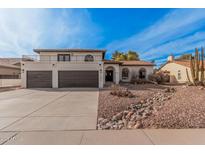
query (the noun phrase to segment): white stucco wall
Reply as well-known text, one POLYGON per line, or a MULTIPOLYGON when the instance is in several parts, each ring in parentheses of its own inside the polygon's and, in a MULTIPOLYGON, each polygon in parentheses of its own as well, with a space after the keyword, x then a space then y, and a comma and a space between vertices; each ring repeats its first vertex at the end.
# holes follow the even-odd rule
POLYGON ((58 88, 58 71, 61 70, 94 70, 99 72, 99 88, 102 88, 103 86, 103 65, 99 65, 99 63, 88 63, 84 62, 80 63, 62 62, 54 62, 50 63, 40 62, 23 62, 21 63, 22 81, 22 87, 26 88, 26 82, 27 84, 26 78, 27 74, 25 73, 28 71, 50 71, 48 70, 52 71, 52 79, 53 77, 52 86, 54 88, 58 88))
POLYGON ((133 76, 139 75, 139 71, 142 67, 143 68, 146 70, 146 80, 148 77, 148 75, 153 74, 153 70, 154 70, 153 66, 121 66, 118 64, 104 64, 104 76, 102 77, 104 77, 103 81, 105 85, 105 72, 107 68, 111 66, 111 67, 115 68, 114 69, 113 77, 114 83, 119 84, 120 81, 126 82, 130 82, 133 75, 135 75, 133 76), (128 79, 124 80, 122 78, 122 69, 124 68, 128 68, 129 70, 129 74, 128 79))
POLYGON ((105 83, 105 77, 106 73, 105 72, 108 67, 113 67, 114 68, 113 77, 113 82, 117 84, 119 84, 120 78, 119 79, 120 74, 119 69, 120 71, 120 67, 119 64, 104 64, 103 71, 104 69, 103 73, 104 71, 103 80, 103 86, 105 83))
POLYGON ((19 86, 21 85, 21 79, 0 79, 0 87, 6 87, 19 86))
POLYGON ((41 52, 40 55, 40 61, 44 62, 49 61, 55 61, 59 60, 57 59, 58 54, 70 54, 70 57, 71 61, 75 61, 73 62, 78 61, 78 62, 80 61, 84 61, 85 56, 88 55, 92 55, 94 57, 94 61, 101 61, 102 59, 102 53, 100 52, 92 53, 94 52, 68 52, 70 53, 66 52, 58 52, 60 53, 54 52, 41 52))
POLYGON ((146 70, 146 80, 148 77, 148 75, 153 74, 153 70, 154 70, 153 66, 120 66, 120 81, 126 82, 130 82, 133 75, 134 76, 138 76, 139 75, 139 71, 142 67, 143 68, 146 70), (124 80, 126 79, 122 79, 122 69, 124 68, 128 68, 129 70, 129 74, 128 79, 124 80))

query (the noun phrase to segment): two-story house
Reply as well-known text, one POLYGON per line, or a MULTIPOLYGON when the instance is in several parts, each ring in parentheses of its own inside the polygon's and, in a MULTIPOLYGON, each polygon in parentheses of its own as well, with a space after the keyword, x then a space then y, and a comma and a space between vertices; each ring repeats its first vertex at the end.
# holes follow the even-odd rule
POLYGON ((31 56, 23 56, 23 60, 21 64, 22 87, 27 88, 55 88, 78 87, 95 87, 102 88, 106 82, 112 82, 118 84, 120 81, 125 82, 129 82, 133 76, 136 76, 143 79, 147 78, 149 74, 153 74, 153 64, 148 62, 142 61, 120 61, 120 62, 109 60, 104 60, 106 50, 90 49, 33 49, 39 55, 31 56))

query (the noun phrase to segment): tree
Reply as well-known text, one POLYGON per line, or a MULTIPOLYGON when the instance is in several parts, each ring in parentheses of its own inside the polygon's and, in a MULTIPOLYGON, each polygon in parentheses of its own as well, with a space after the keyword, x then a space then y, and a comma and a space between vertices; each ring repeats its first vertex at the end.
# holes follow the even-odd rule
POLYGON ((139 56, 137 52, 129 50, 127 54, 127 60, 139 60, 139 56))
POLYGON ((114 60, 118 58, 122 53, 116 50, 112 55, 112 59, 114 60))
POLYGON ((120 61, 133 60, 139 60, 139 56, 137 52, 129 50, 128 52, 124 53, 119 51, 115 51, 112 55, 112 59, 116 61, 120 61))

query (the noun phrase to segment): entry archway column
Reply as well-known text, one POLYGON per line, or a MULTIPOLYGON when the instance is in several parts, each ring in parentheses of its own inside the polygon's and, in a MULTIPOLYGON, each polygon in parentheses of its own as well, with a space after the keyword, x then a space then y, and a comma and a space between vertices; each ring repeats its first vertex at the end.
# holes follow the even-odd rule
POLYGON ((117 71, 115 71, 115 83, 118 84, 119 84, 120 78, 119 79, 120 73, 119 75, 119 70, 117 71))

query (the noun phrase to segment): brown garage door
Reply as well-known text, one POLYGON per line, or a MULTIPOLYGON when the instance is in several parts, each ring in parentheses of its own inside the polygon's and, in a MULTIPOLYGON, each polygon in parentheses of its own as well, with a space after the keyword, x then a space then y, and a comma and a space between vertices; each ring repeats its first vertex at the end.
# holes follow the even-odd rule
POLYGON ((27 71, 27 88, 52 88, 52 71, 27 71))
POLYGON ((58 82, 59 88, 68 87, 98 87, 98 71, 59 71, 58 74, 58 82))

